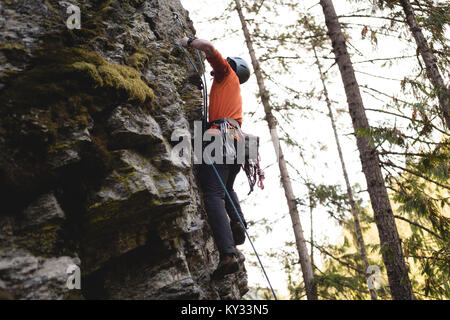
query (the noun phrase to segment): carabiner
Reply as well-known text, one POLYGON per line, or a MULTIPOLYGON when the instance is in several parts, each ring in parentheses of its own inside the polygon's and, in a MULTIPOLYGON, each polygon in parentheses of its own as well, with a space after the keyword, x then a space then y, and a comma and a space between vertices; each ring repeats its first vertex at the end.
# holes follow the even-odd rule
POLYGON ((184 30, 184 25, 180 18, 180 16, 177 12, 173 12, 173 18, 178 21, 178 22, 184 30))

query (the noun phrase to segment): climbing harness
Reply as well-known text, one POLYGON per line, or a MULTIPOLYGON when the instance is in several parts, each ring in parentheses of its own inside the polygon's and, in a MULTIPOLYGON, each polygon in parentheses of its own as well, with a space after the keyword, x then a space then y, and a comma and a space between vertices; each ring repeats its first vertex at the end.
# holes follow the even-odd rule
POLYGON ((223 141, 224 150, 224 154, 227 158, 231 158, 235 159, 238 158, 236 145, 232 142, 243 143, 244 145, 244 163, 242 164, 242 168, 247 176, 250 188, 248 195, 252 193, 257 182, 260 189, 264 189, 263 181, 265 178, 263 170, 260 167, 259 142, 259 137, 242 132, 238 122, 233 119, 223 118, 208 123, 208 128, 216 128, 221 132, 223 141))
MULTIPOLYGON (((207 153, 205 153, 208 159, 209 164, 211 165, 218 179, 240 222, 256 256, 273 295, 275 300, 278 300, 265 269, 254 245, 247 231, 246 225, 239 213, 218 171, 214 164, 207 153)), ((201 56, 198 50, 196 48, 196 52, 200 65, 200 72, 193 60, 183 46, 180 41, 178 44, 194 69, 199 75, 202 82, 203 94, 203 133, 208 129, 207 114, 207 94, 208 94, 206 82, 205 70, 201 56)), ((220 128, 226 132, 233 126, 234 122, 230 124, 227 118, 221 123, 220 118, 219 121, 214 121, 209 124, 210 126, 216 123, 220 123, 220 128)), ((255 172, 260 176, 260 187, 264 188, 262 181, 264 179, 264 175, 259 167, 259 154, 258 156, 258 160, 255 172)), ((186 36, 185 27, 178 14, 174 12, 173 14, 175 21, 176 19, 182 28, 184 36, 186 36)), ((238 124, 236 130, 240 136, 247 141, 246 134, 243 134, 238 124)), ((253 189, 255 182, 251 187, 251 192, 253 189)), ((246 156, 246 163, 248 162, 246 156)))
POLYGON ((222 138, 223 152, 224 158, 230 159, 234 161, 237 157, 237 149, 234 142, 242 142, 244 138, 244 134, 240 129, 240 127, 238 123, 232 119, 222 118, 223 119, 218 119, 208 123, 207 129, 217 129, 220 134, 222 138))

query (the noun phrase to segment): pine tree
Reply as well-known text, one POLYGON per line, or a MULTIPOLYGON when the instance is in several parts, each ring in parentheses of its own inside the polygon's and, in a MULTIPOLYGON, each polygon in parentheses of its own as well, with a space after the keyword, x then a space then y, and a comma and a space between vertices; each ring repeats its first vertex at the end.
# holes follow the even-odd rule
POLYGON ((377 151, 373 146, 370 137, 360 134, 365 130, 370 130, 358 84, 347 48, 345 39, 333 5, 332 0, 320 0, 321 4, 336 60, 339 67, 347 98, 349 109, 357 139, 357 143, 361 161, 367 184, 375 219, 379 233, 382 255, 389 279, 390 289, 393 299, 414 299, 410 281, 405 263, 403 252, 388 195, 382 174, 377 151))
POLYGON ((414 10, 409 0, 399 0, 404 12, 406 19, 406 21, 416 42, 418 50, 426 66, 426 73, 429 79, 436 91, 439 100, 442 116, 447 127, 450 131, 450 111, 449 107, 450 101, 450 90, 444 81, 437 64, 437 60, 428 44, 420 26, 416 18, 414 10))
MULTIPOLYGON (((355 232, 357 237, 357 241, 359 248, 361 256, 363 262, 364 270, 367 270, 369 266, 366 249, 366 245, 365 245, 359 218, 359 211, 355 202, 352 189, 350 183, 346 166, 343 156, 341 145, 338 133, 332 108, 331 101, 328 95, 328 92, 325 80, 325 76, 322 70, 322 68, 317 52, 316 47, 313 42, 312 46, 316 62, 320 76, 323 87, 323 92, 328 110, 338 152, 344 178, 347 190, 347 195, 351 206, 351 210, 354 222, 355 228, 355 232)), ((370 288, 370 294, 373 301, 377 299, 376 291, 370 288)))
POLYGON ((241 4, 239 0, 235 0, 236 10, 238 12, 249 53, 251 57, 253 67, 257 80, 260 94, 272 140, 277 155, 281 178, 282 185, 283 185, 296 240, 296 244, 304 279, 307 296, 309 300, 313 300, 317 299, 317 294, 314 287, 314 274, 304 235, 297 207, 297 201, 292 186, 277 131, 277 125, 275 117, 272 113, 269 94, 265 87, 264 80, 260 66, 253 45, 252 39, 247 26, 247 23, 244 16, 241 4))

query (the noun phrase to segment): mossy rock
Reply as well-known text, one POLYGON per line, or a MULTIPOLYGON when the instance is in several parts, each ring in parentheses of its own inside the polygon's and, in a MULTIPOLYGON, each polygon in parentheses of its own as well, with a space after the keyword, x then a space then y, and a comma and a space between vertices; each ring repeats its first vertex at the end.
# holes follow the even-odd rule
POLYGON ((146 110, 150 109, 155 96, 153 91, 141 78, 140 72, 133 68, 108 61, 96 53, 79 48, 68 48, 38 53, 33 63, 34 67, 24 72, 7 74, 5 89, 0 92, 0 103, 3 107, 0 111, 0 127, 2 132, 21 132, 21 136, 29 137, 21 140, 12 135, 9 140, 16 147, 20 145, 21 141, 28 145, 30 141, 37 141, 36 146, 51 145, 56 142, 56 138, 68 127, 87 127, 91 116, 113 107, 119 103, 126 102, 142 105, 146 110))
POLYGON ((154 98, 154 91, 141 79, 141 75, 136 69, 108 61, 96 53, 79 48, 67 48, 48 52, 41 52, 34 62, 35 67, 28 71, 11 76, 12 80, 7 82, 7 86, 0 96, 0 102, 6 105, 13 106, 20 105, 21 107, 32 106, 40 107, 66 100, 73 96, 82 95, 92 96, 94 100, 100 98, 99 104, 104 104, 109 100, 120 101, 130 101, 150 105, 154 98))
POLYGON ((55 255, 62 254, 64 246, 64 241, 61 237, 62 230, 60 225, 47 224, 49 225, 42 226, 36 229, 29 229, 23 232, 22 231, 16 241, 21 246, 30 250, 33 254, 45 257, 51 257, 55 255))
POLYGON ((126 58, 126 64, 138 70, 141 70, 148 64, 149 60, 148 56, 146 54, 138 52, 135 53, 129 57, 126 58))
POLYGON ((95 52, 80 48, 65 48, 36 52, 31 63, 32 67, 23 72, 9 74, 4 78, 5 88, 0 93, 0 131, 3 135, 2 147, 5 151, 0 159, 0 179, 3 173, 5 185, 14 186, 14 193, 25 192, 31 196, 54 178, 47 164, 47 160, 54 157, 61 151, 66 149, 66 143, 72 143, 70 139, 74 130, 82 130, 95 122, 95 126, 89 134, 93 135, 91 146, 80 143, 69 147, 82 154, 83 162, 89 170, 89 175, 96 178, 109 170, 109 155, 106 144, 98 143, 95 137, 103 135, 102 124, 107 117, 108 112, 120 103, 128 103, 149 110, 154 99, 154 92, 142 78, 140 72, 134 68, 108 61, 95 52))
POLYGON ((13 59, 17 58, 18 55, 23 55, 27 53, 28 51, 25 46, 19 43, 5 43, 1 45, 0 46, 0 51, 9 59, 13 59))

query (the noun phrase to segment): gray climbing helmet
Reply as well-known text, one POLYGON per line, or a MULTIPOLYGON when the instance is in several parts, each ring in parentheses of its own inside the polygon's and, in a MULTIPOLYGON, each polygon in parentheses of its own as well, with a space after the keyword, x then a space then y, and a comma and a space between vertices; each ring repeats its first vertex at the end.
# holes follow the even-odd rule
POLYGON ((245 83, 250 77, 250 69, 246 61, 243 59, 239 57, 228 57, 227 60, 230 65, 237 75, 241 84, 245 83))

